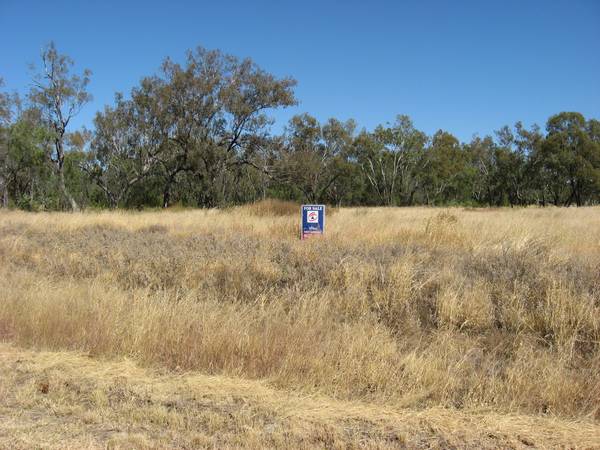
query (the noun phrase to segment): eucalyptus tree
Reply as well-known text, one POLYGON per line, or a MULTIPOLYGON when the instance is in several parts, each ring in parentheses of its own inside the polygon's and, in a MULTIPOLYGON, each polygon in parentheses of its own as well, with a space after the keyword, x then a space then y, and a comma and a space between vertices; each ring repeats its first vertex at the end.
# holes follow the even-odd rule
POLYGON ((299 190, 302 194, 302 199, 309 202, 325 201, 328 196, 335 201, 340 194, 336 182, 344 172, 347 158, 352 144, 355 124, 352 120, 342 122, 336 119, 330 119, 323 125, 315 118, 305 113, 292 117, 285 128, 280 147, 279 162, 275 172, 278 179, 299 190))
MULTIPOLYGON (((2 204, 8 207, 9 199, 13 200, 14 204, 24 209, 53 209, 57 208, 55 182, 51 172, 51 168, 47 163, 48 148, 50 144, 50 136, 47 129, 40 122, 39 111, 34 109, 22 109, 18 107, 13 107, 11 113, 11 120, 0 129, 0 177, 2 192, 2 204)), ((12 101, 18 101, 18 97, 14 97, 12 101)))
POLYGON ((345 201, 350 202, 354 201, 353 191, 357 190, 359 180, 356 179, 358 174, 356 171, 352 153, 356 127, 356 123, 352 118, 344 122, 331 118, 322 127, 323 142, 330 156, 327 163, 329 175, 329 179, 323 192, 327 192, 327 201, 339 206, 345 201))
POLYGON ((567 206, 575 202, 578 207, 589 201, 597 201, 600 190, 600 149, 591 132, 595 124, 590 125, 580 113, 570 112, 563 112, 549 118, 546 128, 548 133, 541 147, 541 157, 544 168, 550 172, 554 178, 553 191, 555 204, 562 203, 567 206))
POLYGON ((151 103, 157 115, 156 120, 164 139, 161 151, 156 158, 163 172, 164 181, 163 194, 163 206, 169 206, 172 189, 180 173, 193 173, 205 187, 199 202, 204 206, 213 206, 226 196, 228 187, 224 178, 230 168, 247 162, 257 136, 264 134, 271 122, 266 113, 268 109, 290 106, 296 103, 293 91, 295 81, 289 78, 277 78, 261 69, 249 59, 240 60, 216 50, 211 51, 199 47, 187 53, 186 63, 181 65, 168 59, 162 64, 162 76, 158 79, 159 89, 151 103))
POLYGON ((259 140, 266 135, 271 121, 266 114, 269 109, 288 106, 295 103, 293 88, 296 82, 289 78, 277 78, 261 69, 249 59, 241 60, 217 51, 199 47, 188 52, 185 62, 181 65, 168 58, 164 61, 158 74, 146 77, 133 89, 129 101, 118 95, 115 107, 107 108, 96 116, 96 134, 92 147, 95 156, 86 170, 92 173, 113 206, 118 205, 133 186, 144 180, 158 180, 161 186, 162 207, 169 206, 179 186, 183 186, 187 192, 179 192, 179 196, 189 196, 191 190, 199 206, 215 206, 230 194, 227 190, 236 190, 235 181, 240 166, 250 165, 259 140))
POLYGON ((499 204, 505 204, 507 200, 511 206, 518 204, 525 204, 528 184, 527 173, 527 160, 529 147, 526 133, 521 122, 515 124, 514 130, 507 126, 501 128, 495 132, 497 144, 494 155, 496 168, 495 179, 496 188, 499 192, 499 204))
POLYGON ((475 136, 465 147, 470 159, 469 163, 473 172, 471 187, 472 197, 478 204, 487 204, 491 206, 495 200, 495 188, 494 183, 496 168, 496 162, 495 158, 496 144, 490 136, 481 137, 475 136))
POLYGON ((428 161, 424 159, 424 147, 427 141, 427 136, 422 132, 416 129, 408 116, 404 115, 398 115, 395 123, 388 127, 378 126, 373 133, 362 132, 355 142, 355 156, 365 176, 382 204, 389 206, 397 204, 399 199, 401 204, 411 205, 422 181, 421 176, 428 161))
POLYGON ((450 133, 440 130, 434 134, 431 140, 431 144, 426 151, 427 170, 423 173, 425 199, 428 204, 444 204, 450 201, 465 201, 467 197, 467 191, 472 191, 466 182, 468 178, 468 154, 463 148, 457 138, 450 133))
POLYGON ((42 111, 45 122, 53 135, 53 150, 50 156, 57 175, 60 192, 69 205, 70 209, 75 211, 79 209, 78 204, 67 188, 65 181, 64 167, 65 163, 65 135, 72 118, 80 112, 83 106, 91 100, 91 96, 87 91, 91 73, 87 68, 80 74, 71 73, 74 62, 69 56, 61 54, 57 51, 55 44, 51 42, 42 52, 42 66, 40 71, 34 75, 33 86, 29 95, 30 101, 42 111))
POLYGON ((87 160, 83 162, 82 168, 100 188, 105 195, 110 207, 115 208, 123 204, 132 188, 141 183, 154 173, 156 163, 156 159, 162 145, 160 136, 155 130, 155 125, 151 119, 151 114, 143 107, 148 104, 141 97, 145 95, 150 96, 147 90, 151 90, 150 83, 144 82, 140 88, 136 88, 133 93, 134 100, 127 100, 120 94, 115 95, 115 105, 111 107, 107 106, 102 112, 98 112, 94 120, 95 131, 91 146, 91 151, 87 160))

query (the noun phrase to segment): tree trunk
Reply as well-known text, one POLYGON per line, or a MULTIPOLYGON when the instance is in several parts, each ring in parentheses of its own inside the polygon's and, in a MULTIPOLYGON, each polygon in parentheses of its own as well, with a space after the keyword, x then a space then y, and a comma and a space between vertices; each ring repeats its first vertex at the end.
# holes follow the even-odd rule
MULTIPOLYGON (((569 207, 571 204, 573 200, 574 195, 574 191, 572 191, 571 194, 568 199, 565 203, 564 205, 565 207, 569 207)), ((558 206, 558 205, 559 204, 555 205, 558 206)))
POLYGON ((57 154, 57 167, 59 179, 59 188, 64 199, 67 201, 72 212, 78 212, 80 209, 77 203, 73 197, 69 192, 66 187, 64 173, 64 161, 65 157, 62 140, 62 134, 61 137, 55 140, 55 146, 57 154))
POLYGON ((7 208, 8 206, 8 187, 5 178, 2 176, 0 176, 0 188, 2 195, 2 201, 0 205, 2 207, 7 208))
POLYGON ((554 190, 553 188, 552 196, 553 194, 553 202, 555 206, 560 206, 560 195, 555 188, 554 190))
POLYGON ((169 205, 171 198, 171 191, 172 185, 174 178, 174 176, 168 176, 167 180, 163 189, 163 208, 167 208, 169 205))
POLYGON ((119 201, 119 200, 116 199, 114 195, 112 195, 112 194, 108 196, 109 202, 109 209, 113 210, 117 209, 119 201))
POLYGON ((542 189, 542 198, 541 203, 542 201, 542 207, 546 207, 546 190, 545 185, 542 189))
POLYGON ((168 208, 170 200, 170 184, 167 184, 165 187, 163 194, 163 208, 168 208))
POLYGON ((414 189, 410 191, 410 193, 408 201, 408 206, 413 206, 414 201, 415 189, 414 189))
POLYGON ((582 205, 582 201, 581 190, 579 187, 578 183, 574 182, 573 185, 573 192, 574 194, 577 207, 581 207, 582 205))
POLYGON ((80 210, 79 206, 73 197, 68 191, 65 184, 64 173, 61 168, 59 175, 59 186, 61 193, 68 203, 70 208, 72 212, 79 212, 80 210))

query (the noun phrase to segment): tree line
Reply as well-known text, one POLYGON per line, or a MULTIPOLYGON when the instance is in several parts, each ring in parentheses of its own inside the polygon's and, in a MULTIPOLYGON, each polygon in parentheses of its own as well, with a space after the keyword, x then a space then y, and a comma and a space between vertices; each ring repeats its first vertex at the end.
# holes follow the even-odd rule
POLYGON ((507 206, 536 204, 561 206, 598 204, 600 200, 600 120, 585 118, 578 112, 562 112, 549 118, 544 129, 536 126, 527 129, 520 123, 500 128, 493 136, 477 137, 464 144, 448 131, 439 130, 431 136, 415 128, 409 116, 399 115, 393 123, 377 126, 373 131, 361 130, 353 120, 341 121, 333 118, 322 123, 307 113, 292 117, 279 135, 271 133, 270 110, 296 105, 295 79, 274 77, 251 61, 200 47, 188 51, 184 64, 165 59, 157 73, 143 78, 127 96, 117 92, 114 103, 95 114, 93 130, 71 130, 70 122, 92 98, 88 90, 91 71, 76 72, 73 61, 50 43, 44 50, 29 93, 23 98, 7 91, 0 92, 0 206, 34 210, 77 210, 91 207, 130 208, 182 206, 215 207, 255 201, 266 197, 338 205, 440 205, 507 206))

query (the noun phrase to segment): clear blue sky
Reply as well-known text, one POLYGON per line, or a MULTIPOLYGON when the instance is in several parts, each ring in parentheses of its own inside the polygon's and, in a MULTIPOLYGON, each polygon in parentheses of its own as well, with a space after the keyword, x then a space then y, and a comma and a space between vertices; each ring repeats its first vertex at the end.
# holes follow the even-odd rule
POLYGON ((221 50, 241 57, 250 56, 263 68, 279 76, 290 75, 298 80, 297 94, 300 106, 276 113, 277 132, 292 114, 307 111, 322 120, 332 117, 357 120, 360 126, 370 129, 380 123, 392 122, 397 114, 409 114, 417 127, 431 134, 442 127, 466 141, 475 133, 482 135, 518 120, 543 125, 549 115, 565 110, 581 111, 586 117, 600 118, 600 0, 540 1, 236 1, 48 1, 0 0, 0 74, 9 90, 26 91, 31 80, 28 63, 39 61, 40 48, 51 39, 76 61, 76 68, 88 67, 94 72, 90 88, 95 100, 84 109, 73 125, 91 127, 94 112, 111 102, 116 91, 128 92, 144 75, 152 74, 166 55, 181 61, 186 49, 200 45, 221 50))

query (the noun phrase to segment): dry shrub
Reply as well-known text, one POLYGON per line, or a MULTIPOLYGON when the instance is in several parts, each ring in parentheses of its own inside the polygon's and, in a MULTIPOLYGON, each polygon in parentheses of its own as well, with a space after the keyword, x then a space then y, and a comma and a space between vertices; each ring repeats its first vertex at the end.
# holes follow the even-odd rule
POLYGON ((494 306, 491 300, 491 289, 487 283, 483 281, 478 281, 473 285, 468 285, 468 280, 460 280, 460 283, 454 279, 442 288, 438 294, 437 305, 437 316, 441 327, 447 327, 459 330, 468 330, 485 331, 491 329, 494 323, 494 306))
POLYGON ((532 339, 524 337, 515 348, 510 362, 505 370, 506 382, 501 384, 497 388, 504 401, 510 402, 509 410, 525 410, 546 414, 559 414, 572 416, 593 415, 598 413, 599 388, 598 377, 599 364, 597 359, 591 366, 586 368, 578 367, 567 357, 561 353, 557 353, 541 346, 532 339))
POLYGON ((596 303, 593 297, 586 293, 576 294, 574 290, 567 287, 554 285, 547 291, 544 304, 539 307, 539 312, 534 325, 547 339, 551 339, 555 344, 567 350, 572 351, 579 347, 589 347, 589 343, 593 345, 600 334, 600 305, 596 303))
POLYGON ((274 217, 299 215, 300 208, 300 204, 294 202, 275 199, 265 199, 237 208, 249 214, 260 217, 274 217))
POLYGON ((430 247, 464 246, 468 239, 467 235, 463 233, 458 217, 452 213, 447 211, 443 211, 425 221, 424 237, 430 247))

